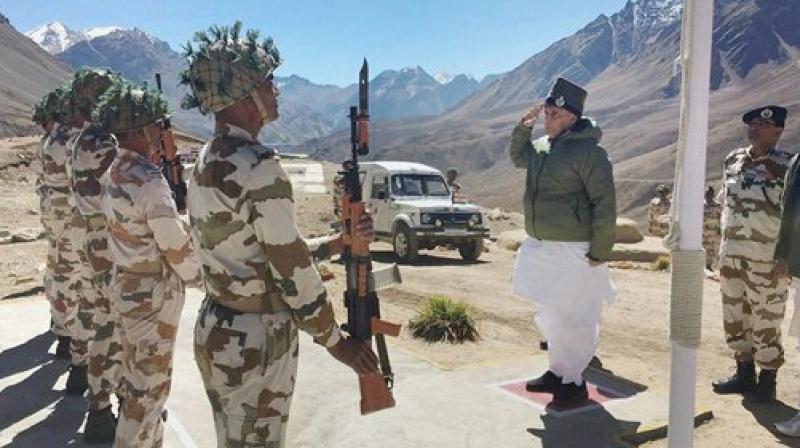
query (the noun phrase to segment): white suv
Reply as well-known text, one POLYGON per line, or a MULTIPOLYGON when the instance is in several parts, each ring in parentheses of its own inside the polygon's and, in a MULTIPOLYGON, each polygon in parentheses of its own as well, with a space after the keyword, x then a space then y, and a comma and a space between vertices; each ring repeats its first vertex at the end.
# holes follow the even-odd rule
POLYGON ((401 262, 413 262, 420 249, 432 249, 439 245, 456 246, 463 259, 473 261, 478 260, 483 248, 483 238, 488 237, 489 231, 484 225, 485 219, 479 207, 472 204, 454 203, 452 195, 440 171, 422 164, 406 162, 364 162, 359 165, 362 175, 363 199, 373 217, 376 239, 393 243, 395 256, 401 262))

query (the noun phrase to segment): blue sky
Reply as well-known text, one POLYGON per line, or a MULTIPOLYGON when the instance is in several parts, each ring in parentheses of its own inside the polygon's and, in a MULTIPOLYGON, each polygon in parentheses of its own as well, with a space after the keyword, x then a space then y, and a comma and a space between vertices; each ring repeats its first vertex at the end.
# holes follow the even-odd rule
POLYGON ((273 37, 286 62, 276 74, 283 76, 297 74, 318 83, 345 85, 356 81, 357 70, 362 57, 368 57, 373 76, 382 70, 420 65, 431 74, 442 72, 471 74, 479 79, 487 74, 508 71, 553 42, 576 31, 602 13, 613 14, 623 7, 627 0, 495 0, 395 0, 391 1, 311 0, 280 1, 272 0, 167 0, 107 1, 71 0, 40 0, 34 4, 25 0, 0 0, 0 13, 6 14, 17 29, 24 32, 44 23, 60 21, 72 29, 111 25, 128 28, 136 26, 166 41, 175 49, 197 30, 212 24, 228 24, 239 18, 246 28, 256 28, 273 37))

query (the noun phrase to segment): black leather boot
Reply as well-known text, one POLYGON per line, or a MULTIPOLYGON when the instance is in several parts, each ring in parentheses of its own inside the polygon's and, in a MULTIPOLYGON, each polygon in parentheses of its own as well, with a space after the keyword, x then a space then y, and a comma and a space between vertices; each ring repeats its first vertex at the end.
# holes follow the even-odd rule
POLYGON ((559 384, 561 384, 561 379, 552 372, 553 371, 548 370, 540 377, 530 380, 526 384, 526 390, 530 392, 541 392, 554 393, 559 384))
POLYGON ((114 442, 116 425, 115 419, 111 410, 111 405, 101 410, 89 410, 83 437, 85 442, 89 444, 109 444, 114 442))
POLYGON ((559 384, 554 393, 553 398, 549 405, 556 407, 568 407, 576 405, 588 400, 588 392, 585 380, 580 386, 573 383, 563 384, 559 384))
POLYGON ((713 392, 720 394, 739 394, 753 392, 756 388, 756 383, 755 364, 751 361, 747 362, 743 361, 737 361, 736 373, 730 377, 718 380, 712 383, 713 392))
POLYGON ((59 336, 58 341, 55 352, 55 357, 58 359, 71 359, 70 348, 71 338, 68 336, 59 336))
POLYGON ((83 395, 88 387, 87 366, 78 366, 72 365, 70 368, 70 372, 66 382, 65 391, 66 395, 83 395))
POLYGON ((762 369, 759 374, 758 383, 755 389, 754 399, 758 402, 765 403, 769 403, 776 400, 776 378, 777 370, 762 369))

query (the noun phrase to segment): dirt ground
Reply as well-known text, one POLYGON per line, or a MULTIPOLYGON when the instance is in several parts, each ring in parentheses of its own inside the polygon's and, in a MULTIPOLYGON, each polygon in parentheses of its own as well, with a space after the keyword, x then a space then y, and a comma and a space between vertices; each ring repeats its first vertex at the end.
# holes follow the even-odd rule
MULTIPOLYGON (((401 265, 403 284, 380 293, 384 318, 405 325, 431 295, 443 295, 468 303, 473 309, 481 337, 479 342, 460 345, 430 344, 413 339, 405 327, 399 338, 389 341, 390 349, 407 351, 444 369, 459 369, 543 354, 538 349, 539 336, 532 324, 534 305, 510 293, 510 282, 515 253, 488 242, 487 251, 475 265, 463 262, 455 251, 442 250, 426 251, 413 266, 401 265)), ((772 432, 771 424, 790 417, 796 412, 800 391, 797 340, 786 340, 788 365, 780 371, 778 396, 782 401, 773 405, 757 405, 746 402, 739 396, 717 396, 710 391, 711 380, 730 373, 733 362, 724 343, 718 283, 707 280, 704 285, 703 326, 703 344, 698 352, 697 411, 712 410, 716 418, 696 431, 696 447, 741 447, 800 446, 789 439, 780 439, 772 432)), ((611 269, 618 290, 616 303, 605 313, 598 355, 604 366, 618 375, 641 384, 664 398, 668 396, 670 343, 667 335, 670 278, 668 273, 637 269, 611 269)), ((38 202, 33 191, 35 179, 30 165, 22 162, 35 144, 35 139, 0 140, 0 232, 39 227, 38 202)), ((0 245, 0 298, 36 286, 46 250, 44 240, 0 245)), ((296 195, 299 224, 307 236, 328 234, 330 230, 331 197, 327 195, 296 195)), ((339 317, 345 316, 340 297, 344 278, 341 264, 325 262, 336 278, 327 284, 339 317)), ((394 262, 389 244, 375 243, 372 254, 377 265, 394 262)), ((506 220, 491 223, 492 235, 521 226, 518 215, 506 220)), ((337 168, 329 163, 324 169, 329 177, 337 168)), ((652 447, 666 447, 664 440, 646 445, 652 447)), ((786 315, 790 317, 793 309, 791 303, 786 315)), ((783 326, 788 329, 789 317, 783 326)))

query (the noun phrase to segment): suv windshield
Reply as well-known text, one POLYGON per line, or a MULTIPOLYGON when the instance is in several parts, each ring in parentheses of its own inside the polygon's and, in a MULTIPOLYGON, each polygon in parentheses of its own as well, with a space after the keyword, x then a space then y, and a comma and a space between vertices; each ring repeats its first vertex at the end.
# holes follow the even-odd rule
POLYGON ((394 196, 427 196, 448 197, 450 193, 442 177, 434 174, 427 175, 417 174, 392 175, 391 191, 394 196))

